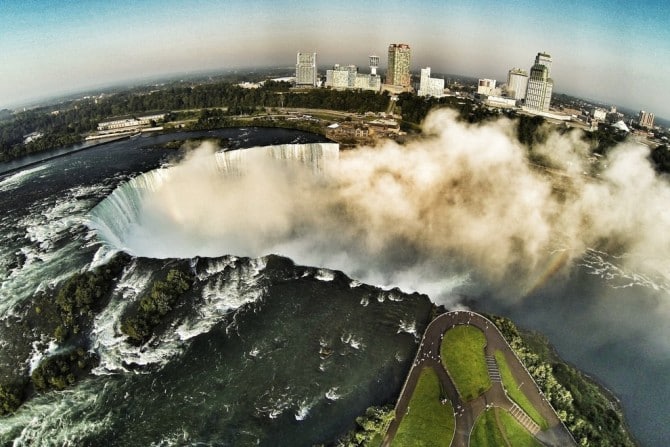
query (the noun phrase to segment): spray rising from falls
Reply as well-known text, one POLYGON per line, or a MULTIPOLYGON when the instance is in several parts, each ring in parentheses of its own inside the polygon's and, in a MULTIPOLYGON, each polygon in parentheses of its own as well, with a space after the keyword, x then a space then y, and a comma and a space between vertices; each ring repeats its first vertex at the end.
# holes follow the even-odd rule
POLYGON ((281 182, 273 186, 269 166, 274 166, 276 171, 289 173, 296 169, 306 170, 315 174, 323 171, 326 164, 338 158, 339 146, 333 143, 290 144, 224 152, 214 152, 215 148, 207 143, 181 165, 154 170, 132 179, 117 189, 90 212, 89 224, 108 245, 134 255, 158 258, 187 258, 197 256, 217 256, 238 252, 256 257, 265 254, 263 248, 253 243, 258 231, 267 234, 278 231, 276 217, 270 221, 261 215, 272 210, 282 213, 291 192, 280 190, 281 182), (251 181, 259 175, 265 178, 263 182, 251 181), (260 200, 249 200, 249 194, 260 200), (273 207, 268 205, 274 202, 280 205, 273 207))
POLYGON ((596 164, 588 156, 588 148, 577 133, 551 134, 544 145, 532 149, 556 170, 537 169, 528 162, 528 149, 516 141, 514 123, 504 120, 479 126, 460 123, 448 112, 433 113, 424 124, 424 138, 403 146, 390 141, 376 148, 362 148, 337 155, 334 147, 324 144, 275 147, 213 154, 211 146, 195 152, 183 162, 169 169, 150 172, 121 187, 91 212, 91 225, 102 239, 114 247, 147 257, 186 257, 230 254, 256 257, 271 253, 286 255, 301 263, 339 269, 357 278, 380 285, 395 285, 429 294, 436 300, 468 281, 471 272, 493 284, 510 288, 518 296, 539 286, 553 276, 566 271, 591 248, 605 249, 615 254, 625 254, 624 263, 639 271, 670 278, 670 233, 670 213, 662 204, 670 201, 670 188, 665 180, 658 178, 647 160, 648 148, 630 144, 614 149, 606 159, 596 164))

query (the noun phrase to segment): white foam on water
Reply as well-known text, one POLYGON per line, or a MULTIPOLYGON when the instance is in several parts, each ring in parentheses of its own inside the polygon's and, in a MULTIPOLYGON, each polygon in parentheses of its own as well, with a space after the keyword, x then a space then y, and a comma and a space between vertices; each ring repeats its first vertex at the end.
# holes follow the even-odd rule
POLYGON ((397 332, 398 333, 406 333, 412 335, 416 338, 418 338, 418 335, 416 327, 416 321, 400 320, 399 326, 397 332))
POLYGON ((365 345, 360 337, 356 337, 353 333, 347 332, 344 332, 340 338, 340 341, 344 344, 356 350, 360 350, 365 348, 365 345))
POLYGON ((37 396, 22 405, 17 412, 10 416, 4 418, 0 427, 0 439, 12 440, 12 446, 17 447, 48 446, 73 446, 82 445, 83 440, 90 436, 103 432, 112 426, 112 412, 107 412, 105 416, 94 415, 98 407, 103 404, 99 400, 100 393, 99 384, 94 384, 89 381, 84 381, 69 389, 56 393, 48 393, 37 396), (82 415, 92 414, 91 418, 82 415))
POLYGON ((29 374, 33 373, 43 359, 53 354, 58 350, 59 346, 55 339, 43 337, 41 340, 33 341, 30 356, 27 362, 29 367, 29 374))
POLYGON ((635 286, 639 286, 652 289, 652 290, 670 292, 670 283, 664 276, 660 274, 654 277, 636 272, 631 270, 624 265, 624 259, 613 256, 605 252, 589 248, 585 252, 579 265, 584 268, 589 274, 597 276, 603 279, 607 285, 613 288, 630 288, 635 286))
POLYGON ((91 270, 101 266, 106 265, 119 251, 106 245, 99 245, 98 249, 95 253, 89 267, 91 270))
POLYGON ((160 440, 156 442, 153 442, 149 445, 152 447, 168 447, 182 445, 186 445, 191 443, 191 437, 187 430, 183 428, 179 429, 175 429, 171 434, 166 435, 160 440))
POLYGON ((177 327, 175 331, 181 341, 188 340, 200 334, 208 332, 229 313, 247 304, 260 300, 266 293, 266 288, 263 283, 261 273, 266 264, 266 259, 252 259, 243 261, 235 257, 227 257, 223 262, 207 260, 208 264, 205 272, 215 272, 206 277, 201 274, 201 280, 206 280, 207 282, 202 291, 202 304, 198 304, 198 314, 196 318, 188 318, 177 327), (209 266, 213 263, 214 267, 209 266))
POLYGON ((404 298, 403 297, 402 295, 398 293, 394 290, 388 292, 388 299, 391 301, 398 302, 402 302, 404 298))
POLYGON ((342 396, 338 393, 339 387, 332 387, 326 392, 325 396, 327 400, 334 401, 339 400, 342 396))
MULTIPOLYGON (((233 256, 223 259, 201 259, 192 261, 192 266, 205 263, 198 276, 199 281, 204 282, 201 293, 201 300, 195 302, 195 315, 186 317, 174 325, 173 329, 160 334, 141 346, 134 346, 128 343, 127 338, 121 331, 122 317, 131 303, 148 290, 153 280, 151 272, 141 272, 136 260, 124 273, 109 304, 95 319, 92 334, 93 346, 100 356, 100 365, 93 370, 94 374, 102 375, 129 371, 128 365, 147 366, 151 365, 158 366, 164 365, 185 350, 189 341, 201 334, 206 333, 238 308, 261 299, 267 291, 261 273, 266 263, 266 259, 240 259, 233 256)), ((133 369, 134 372, 147 372, 143 370, 133 369)))
POLYGON ((7 258, 19 253, 24 262, 14 267, 6 275, 0 285, 0 315, 9 315, 17 304, 32 297, 35 292, 52 286, 75 273, 85 266, 75 261, 81 257, 82 250, 89 242, 84 227, 86 210, 90 208, 95 197, 105 188, 102 184, 84 187, 75 187, 66 191, 56 200, 47 198, 30 205, 28 214, 15 220, 11 219, 5 220, 2 225, 3 235, 3 245, 16 246, 16 242, 4 238, 9 237, 23 236, 21 241, 22 245, 14 250, 3 250, 3 264, 8 263, 7 258))
POLYGON ((333 281, 335 278, 335 274, 336 273, 331 270, 325 269, 317 269, 315 274, 314 275, 315 278, 321 281, 328 281, 326 282, 333 281))
POLYGON ((43 164, 34 168, 27 169, 14 174, 8 176, 0 181, 0 192, 8 192, 18 188, 22 185, 27 181, 31 179, 38 173, 45 170, 51 166, 48 164, 43 164))
POLYGON ((122 372, 129 372, 124 363, 133 363, 144 365, 159 362, 163 359, 154 351, 142 352, 141 348, 131 346, 126 342, 126 337, 120 330, 121 318, 129 304, 147 288, 151 281, 151 274, 140 272, 135 261, 124 272, 116 287, 112 298, 102 312, 95 317, 91 336, 93 347, 100 357, 100 363, 92 372, 97 375, 104 375, 122 372))
POLYGON ((306 419, 311 409, 316 402, 307 400, 308 399, 304 399, 299 402, 299 406, 295 414, 295 419, 298 421, 302 421, 306 419))
POLYGON ((268 391, 268 393, 260 398, 265 402, 256 405, 256 411, 260 414, 265 416, 270 419, 275 419, 295 405, 289 389, 287 388, 280 390, 276 390, 273 388, 268 391))

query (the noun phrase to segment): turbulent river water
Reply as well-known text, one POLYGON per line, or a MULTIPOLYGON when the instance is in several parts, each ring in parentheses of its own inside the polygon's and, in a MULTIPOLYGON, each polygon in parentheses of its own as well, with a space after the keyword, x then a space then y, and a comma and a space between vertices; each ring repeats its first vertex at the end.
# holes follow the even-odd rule
MULTIPOLYGON (((212 241, 212 253, 188 252, 194 240, 165 240, 166 234, 141 234, 141 225, 133 230, 139 210, 130 207, 132 195, 160 183, 176 152, 158 146, 168 140, 198 137, 227 138, 232 148, 274 145, 280 159, 297 147, 279 145, 319 143, 297 157, 319 170, 320 163, 304 155, 316 151, 327 159, 330 148, 319 136, 293 131, 249 128, 223 130, 210 133, 162 135, 119 141, 45 161, 0 177, 0 319, 0 371, 28 370, 55 348, 48 338, 33 344, 29 358, 19 361, 9 353, 15 336, 5 322, 39 289, 47 288, 77 271, 106 263, 116 245, 136 256, 118 281, 111 301, 95 319, 90 342, 102 360, 91 376, 66 391, 47 393, 31 399, 14 415, 0 419, 0 442, 22 445, 305 445, 332 440, 353 426, 353 419, 368 406, 395 400, 431 309, 427 297, 365 286, 357 282, 371 277, 335 264, 353 279, 323 267, 296 267, 287 259, 264 256, 271 253, 222 252, 230 241, 212 241), (186 264, 198 275, 197 296, 192 309, 178 319, 159 339, 139 349, 128 345, 119 330, 119 319, 129 303, 144 291, 156 271, 170 264, 186 264)), ((445 272, 444 282, 426 285, 426 292, 442 286, 452 305, 459 300, 450 291, 477 295, 467 303, 477 309, 509 315, 522 326, 544 332, 563 357, 597 378, 621 398, 632 429, 643 445, 661 445, 670 435, 664 416, 670 411, 666 378, 670 366, 663 334, 668 334, 666 318, 653 310, 666 291, 650 280, 622 270, 613 258, 592 249, 567 281, 551 282, 520 303, 498 299, 494 290, 445 272)), ((219 164, 230 172, 236 156, 219 156, 219 164)), ((313 258, 294 259, 303 264, 313 258)))

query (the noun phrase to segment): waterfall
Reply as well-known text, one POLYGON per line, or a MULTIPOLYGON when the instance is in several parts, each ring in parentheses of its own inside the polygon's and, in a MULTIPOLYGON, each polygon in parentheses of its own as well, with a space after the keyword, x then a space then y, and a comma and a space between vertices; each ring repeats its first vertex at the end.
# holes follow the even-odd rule
POLYGON ((258 147, 215 153, 216 160, 219 170, 229 175, 238 175, 242 174, 246 166, 255 161, 270 158, 273 160, 282 162, 293 161, 298 161, 311 168, 313 172, 323 172, 325 164, 338 159, 339 155, 339 144, 335 143, 311 143, 309 144, 287 144, 263 147, 258 147))
POLYGON ((335 143, 313 143, 309 144, 287 144, 213 153, 213 162, 200 158, 200 164, 184 170, 182 164, 150 171, 136 177, 121 185, 89 212, 87 223, 105 245, 134 255, 145 256, 151 254, 157 257, 176 257, 180 254, 189 256, 202 255, 221 255, 229 253, 214 253, 206 233, 197 234, 201 228, 184 224, 185 214, 192 214, 192 204, 174 200, 163 210, 164 214, 157 214, 156 210, 160 205, 152 202, 151 198, 157 197, 166 186, 192 190, 191 201, 207 200, 199 197, 201 192, 203 197, 213 192, 201 181, 203 176, 228 177, 242 177, 249 168, 256 164, 269 160, 283 165, 294 162, 304 165, 314 174, 318 175, 323 172, 327 164, 338 160, 339 154, 339 145, 335 143), (191 244, 192 250, 170 252, 170 244, 182 244, 182 248, 191 244), (150 243, 164 248, 156 248, 161 254, 152 249, 145 250, 150 243), (195 245, 205 248, 205 252, 199 252, 195 245), (179 186, 169 185, 178 178, 179 186), (159 235, 167 239, 160 240, 159 235))
POLYGON ((159 189, 163 184, 169 180, 169 168, 160 168, 148 172, 132 179, 118 187, 113 192, 90 211, 88 218, 88 226, 95 231, 100 239, 115 248, 133 253, 129 248, 124 246, 122 240, 122 235, 126 233, 131 226, 136 225, 141 221, 141 213, 146 195, 159 189))

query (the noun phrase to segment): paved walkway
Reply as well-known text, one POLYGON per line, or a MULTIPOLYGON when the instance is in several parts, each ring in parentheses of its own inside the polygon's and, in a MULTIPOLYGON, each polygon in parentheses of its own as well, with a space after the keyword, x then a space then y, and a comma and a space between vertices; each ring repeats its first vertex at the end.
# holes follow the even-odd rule
POLYGON ((492 322, 480 315, 470 311, 455 311, 440 315, 431 322, 425 332, 413 363, 395 408, 396 417, 389 427, 382 443, 383 447, 390 445, 404 416, 407 412, 409 403, 423 368, 432 368, 437 373, 443 389, 453 406, 455 419, 455 432, 451 443, 451 447, 469 447, 470 434, 478 417, 485 409, 495 406, 506 410, 543 444, 549 447, 575 446, 570 434, 558 418, 554 410, 538 390, 531 376, 513 352, 501 334, 492 322), (492 383, 491 388, 477 398, 467 402, 462 401, 453 382, 441 362, 440 349, 444 333, 453 326, 469 324, 482 330, 487 340, 485 352, 487 367, 492 383), (502 385, 500 374, 494 356, 496 351, 502 351, 515 379, 522 386, 526 386, 526 395, 530 401, 548 422, 549 428, 543 431, 521 408, 509 399, 502 385))

